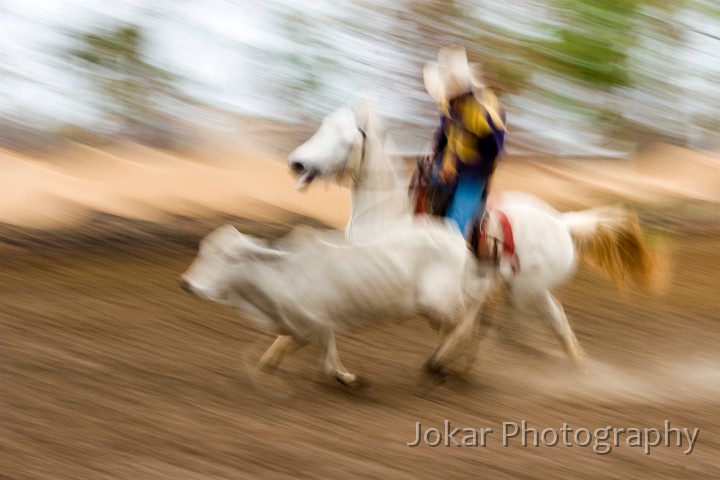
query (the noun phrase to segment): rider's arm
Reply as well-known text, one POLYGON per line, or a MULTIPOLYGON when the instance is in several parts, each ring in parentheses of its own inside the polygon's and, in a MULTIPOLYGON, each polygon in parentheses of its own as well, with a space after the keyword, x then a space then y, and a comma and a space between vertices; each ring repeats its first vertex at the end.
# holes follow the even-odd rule
POLYGON ((434 132, 431 153, 432 151, 431 157, 434 162, 438 154, 444 150, 447 144, 447 139, 445 129, 447 120, 445 116, 441 116, 439 125, 434 132))

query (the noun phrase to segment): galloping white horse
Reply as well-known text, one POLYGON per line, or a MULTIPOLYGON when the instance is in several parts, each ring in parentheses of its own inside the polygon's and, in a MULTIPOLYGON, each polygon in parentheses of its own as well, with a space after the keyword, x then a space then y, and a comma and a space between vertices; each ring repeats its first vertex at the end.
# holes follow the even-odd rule
MULTIPOLYGON (((584 359, 584 353, 569 324, 560 302, 551 294, 552 290, 571 276, 578 259, 584 260, 608 274, 622 287, 631 279, 645 285, 653 273, 653 263, 644 243, 637 218, 634 214, 619 207, 609 207, 562 214, 531 194, 505 192, 496 206, 504 212, 512 227, 516 254, 521 268, 515 272, 502 264, 498 276, 505 287, 514 318, 532 309, 539 311, 573 361, 579 365, 584 359)), ((413 222, 414 215, 409 201, 407 184, 402 181, 398 169, 384 152, 384 131, 378 118, 368 106, 359 108, 343 107, 327 116, 317 132, 289 155, 288 164, 297 177, 295 187, 302 190, 316 178, 337 179, 348 176, 352 179, 352 215, 345 231, 351 239, 373 234, 380 228, 390 229, 413 222)))

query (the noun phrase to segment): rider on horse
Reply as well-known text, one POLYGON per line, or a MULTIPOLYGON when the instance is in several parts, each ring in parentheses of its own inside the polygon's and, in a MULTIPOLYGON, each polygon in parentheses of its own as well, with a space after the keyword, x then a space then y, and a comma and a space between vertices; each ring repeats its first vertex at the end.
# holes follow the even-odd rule
POLYGON ((468 63, 464 46, 454 45, 440 49, 438 62, 429 62, 424 69, 424 81, 428 93, 437 100, 441 115, 440 124, 435 133, 431 153, 419 163, 411 186, 417 196, 416 213, 426 212, 447 217, 454 221, 460 230, 467 237, 478 214, 482 215, 487 196, 489 181, 496 167, 503 145, 505 134, 505 113, 494 93, 482 83, 477 74, 477 65, 468 63))

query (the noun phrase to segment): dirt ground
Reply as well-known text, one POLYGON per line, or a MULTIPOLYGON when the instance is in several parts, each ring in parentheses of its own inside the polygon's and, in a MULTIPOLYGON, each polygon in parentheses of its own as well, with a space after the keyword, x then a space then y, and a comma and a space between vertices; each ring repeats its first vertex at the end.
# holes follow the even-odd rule
MULTIPOLYGON (((339 337, 339 349, 345 365, 372 382, 366 390, 352 391, 320 375, 312 348, 288 358, 278 375, 285 384, 286 396, 272 395, 249 381, 248 370, 273 338, 257 330, 233 310, 185 295, 177 286, 177 277, 190 263, 194 250, 178 247, 151 252, 117 251, 112 254, 21 254, 3 257, 2 338, 1 479, 28 479, 465 478, 716 478, 720 470, 720 371, 716 349, 720 339, 718 279, 714 266, 720 265, 720 241, 687 239, 676 253, 676 277, 670 294, 659 299, 634 292, 622 299, 608 282, 584 268, 559 296, 591 361, 583 372, 571 368, 547 330, 533 317, 512 335, 498 334, 484 343, 480 362, 472 372, 429 391, 418 386, 420 369, 436 338, 426 324, 409 320, 339 337), (665 419, 673 426, 701 429, 695 448, 688 456, 677 446, 652 448, 650 455, 624 444, 601 456, 588 447, 522 447, 518 437, 502 447, 502 423, 523 421, 539 429, 612 427, 662 428, 665 419), (407 447, 414 439, 415 423, 442 428, 445 419, 455 426, 494 429, 485 447, 407 447)), ((505 317, 503 304, 494 302, 490 313, 499 320, 505 317)))
POLYGON ((104 168, 96 169, 96 158, 31 159, 0 151, 9 189, 0 201, 0 479, 145 479, 446 478, 720 478, 720 370, 717 346, 720 342, 720 242, 717 238, 718 207, 714 199, 718 166, 703 155, 685 182, 673 170, 678 152, 665 155, 665 163, 629 163, 609 171, 605 164, 576 164, 540 161, 524 167, 511 166, 499 172, 497 188, 539 189, 556 205, 581 206, 603 199, 660 200, 642 216, 654 226, 674 230, 673 280, 666 296, 656 297, 633 291, 622 297, 607 280, 584 268, 557 294, 590 361, 584 370, 573 369, 540 319, 530 317, 518 325, 508 325, 503 299, 492 299, 489 314, 502 328, 482 343, 480 360, 472 371, 431 389, 421 380, 421 367, 435 344, 436 334, 423 322, 390 323, 338 337, 340 354, 345 366, 371 383, 365 390, 350 390, 321 375, 312 347, 288 357, 277 375, 284 388, 273 394, 250 380, 250 369, 273 339, 231 309, 188 296, 178 287, 177 279, 193 259, 197 237, 228 220, 247 232, 273 237, 297 222, 341 227, 347 217, 348 191, 338 187, 316 188, 304 197, 291 191, 285 165, 264 160, 255 164, 224 159, 201 163, 142 150, 145 161, 105 153, 104 168), (569 428, 664 428, 664 420, 674 427, 700 430, 693 452, 687 455, 688 441, 650 449, 628 446, 626 436, 605 456, 577 444, 549 446, 522 446, 519 436, 502 445, 503 422, 522 422, 537 430, 569 428), (416 423, 442 430, 446 419, 453 427, 492 428, 485 447, 406 446, 415 439, 416 423), (691 224, 715 228, 679 228, 670 219, 693 213, 691 224))

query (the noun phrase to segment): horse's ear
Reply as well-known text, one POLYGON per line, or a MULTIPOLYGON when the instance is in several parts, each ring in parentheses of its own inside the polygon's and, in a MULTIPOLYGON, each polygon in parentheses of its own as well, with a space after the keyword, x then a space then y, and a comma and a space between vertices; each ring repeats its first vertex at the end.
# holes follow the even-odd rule
POLYGON ((358 126, 363 129, 367 129, 376 102, 374 96, 368 92, 363 92, 353 106, 353 109, 356 115, 357 123, 358 126))

